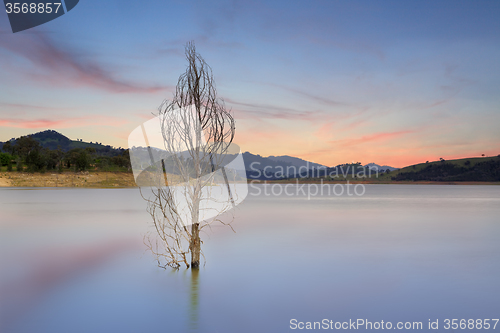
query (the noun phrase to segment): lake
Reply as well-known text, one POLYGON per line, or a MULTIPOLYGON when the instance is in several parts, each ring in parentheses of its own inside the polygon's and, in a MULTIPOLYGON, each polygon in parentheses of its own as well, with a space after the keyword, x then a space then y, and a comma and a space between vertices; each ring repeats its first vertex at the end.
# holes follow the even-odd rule
MULTIPOLYGON (((427 331, 428 323, 438 321, 439 331, 445 331, 446 319, 489 319, 500 318, 500 186, 420 185, 366 185, 363 195, 305 194, 291 185, 287 194, 277 186, 253 185, 245 201, 235 209, 234 234, 230 228, 215 225, 210 232, 201 234, 206 263, 196 274, 182 268, 178 271, 160 269, 143 244, 143 235, 152 230, 150 218, 138 189, 29 189, 0 188, 0 332, 7 332, 220 332, 292 332, 310 322, 329 321, 335 331, 335 325, 359 320, 372 323, 423 323, 423 331, 427 331)), ((475 325, 469 332, 480 331, 475 325)))

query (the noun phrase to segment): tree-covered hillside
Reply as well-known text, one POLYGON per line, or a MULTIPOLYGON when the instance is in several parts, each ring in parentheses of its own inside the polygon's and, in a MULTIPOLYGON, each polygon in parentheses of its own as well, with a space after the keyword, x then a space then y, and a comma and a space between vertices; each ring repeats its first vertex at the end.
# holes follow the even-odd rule
POLYGON ((103 170, 130 170, 130 159, 128 150, 115 148, 96 143, 90 143, 71 140, 65 136, 53 130, 45 131, 9 140, 1 144, 0 148, 3 152, 0 151, 0 167, 6 167, 7 172, 14 170, 14 166, 17 171, 42 172, 50 170, 57 170, 62 173, 65 170, 82 171, 90 169, 103 170))
POLYGON ((473 158, 454 160, 447 161, 443 159, 440 161, 429 163, 425 163, 407 167, 395 172, 391 173, 391 179, 397 181, 484 181, 493 182, 500 181, 500 155, 495 157, 473 158))

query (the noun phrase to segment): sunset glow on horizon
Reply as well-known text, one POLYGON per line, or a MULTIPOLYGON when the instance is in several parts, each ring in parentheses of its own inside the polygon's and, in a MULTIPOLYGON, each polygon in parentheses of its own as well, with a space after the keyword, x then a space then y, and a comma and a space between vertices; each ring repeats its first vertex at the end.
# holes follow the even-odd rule
POLYGON ((172 97, 178 77, 185 71, 184 44, 193 39, 197 50, 212 67, 219 95, 233 112, 236 120, 236 143, 245 151, 264 156, 288 155, 329 166, 350 162, 373 163, 398 167, 435 160, 500 155, 500 143, 500 1, 426 1, 412 2, 386 1, 352 1, 272 2, 216 1, 208 3, 168 2, 161 1, 141 2, 84 0, 68 14, 46 24, 15 34, 11 32, 6 13, 0 15, 0 141, 49 129, 56 130, 74 140, 80 139, 127 148, 127 137, 133 129, 152 117, 163 100, 172 97))

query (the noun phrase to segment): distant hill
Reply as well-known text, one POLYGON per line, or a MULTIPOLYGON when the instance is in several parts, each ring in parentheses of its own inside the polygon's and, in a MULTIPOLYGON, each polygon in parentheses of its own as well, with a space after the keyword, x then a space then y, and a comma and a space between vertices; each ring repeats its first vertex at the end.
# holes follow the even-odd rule
MULTIPOLYGON (((48 130, 28 135, 40 143, 42 147, 52 150, 60 149, 64 152, 67 152, 73 149, 78 148, 95 148, 97 155, 113 156, 121 154, 124 149, 118 149, 113 147, 109 145, 104 145, 100 143, 85 142, 81 140, 72 140, 60 133, 56 131, 52 130, 48 130)), ((14 144, 16 140, 15 138, 11 138, 10 142, 14 144)), ((2 149, 4 142, 0 142, 0 149, 2 149)))
POLYGON ((393 171, 399 169, 387 165, 381 166, 374 163, 370 163, 364 166, 357 164, 343 164, 332 167, 328 167, 317 163, 311 162, 296 157, 286 156, 274 156, 264 157, 247 152, 243 154, 247 171, 247 177, 251 179, 270 179, 293 178, 316 177, 324 177, 329 174, 340 174, 348 169, 350 173, 354 169, 355 173, 361 171, 365 167, 367 175, 369 173, 368 169, 382 173, 388 170, 393 171))
POLYGON ((385 165, 381 166, 377 164, 373 163, 370 163, 363 166, 366 167, 372 170, 375 170, 381 172, 385 172, 386 170, 395 171, 393 170, 397 170, 400 168, 396 168, 389 166, 385 165))
POLYGON ((274 156, 264 157, 247 152, 244 152, 243 156, 247 173, 247 178, 252 179, 268 180, 286 178, 292 177, 299 173, 309 173, 309 171, 321 168, 326 169, 326 167, 322 165, 304 160, 296 157, 286 156, 274 156))
POLYGON ((495 157, 469 158, 450 160, 444 160, 418 164, 406 167, 388 174, 390 179, 398 181, 484 181, 495 182, 500 181, 500 155, 495 157))
POLYGON ((316 163, 307 161, 300 158, 284 155, 282 156, 272 156, 266 157, 269 159, 276 162, 280 162, 289 163, 297 168, 303 167, 312 168, 325 168, 326 166, 316 163))

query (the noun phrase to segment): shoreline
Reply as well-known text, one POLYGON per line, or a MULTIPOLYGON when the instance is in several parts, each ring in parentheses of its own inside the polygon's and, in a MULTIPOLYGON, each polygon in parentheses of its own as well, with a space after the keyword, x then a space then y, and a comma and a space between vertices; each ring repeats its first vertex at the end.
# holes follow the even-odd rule
POLYGON ((126 188, 137 187, 132 173, 124 172, 98 172, 94 171, 53 173, 49 172, 45 173, 37 173, 15 172, 0 172, 0 187, 44 187, 83 188, 126 188))
POLYGON ((359 180, 346 179, 342 180, 326 181, 321 182, 320 180, 299 181, 293 180, 269 180, 265 181, 259 180, 252 180, 248 183, 261 184, 305 184, 346 184, 347 180, 351 184, 376 185, 500 185, 500 182, 491 182, 469 181, 462 181, 464 182, 456 181, 402 181, 380 180, 377 181, 373 180, 359 180))
MULTIPOLYGON (((54 173, 47 172, 43 174, 39 173, 15 172, 0 172, 0 187, 52 187, 75 188, 133 188, 137 187, 132 173, 128 172, 114 172, 86 171, 76 173, 72 172, 54 173)), ((321 181, 322 180, 302 180, 290 179, 288 180, 248 180, 248 184, 346 184, 347 180, 351 184, 378 185, 500 185, 500 182, 489 182, 467 181, 460 182, 414 181, 369 180, 354 180, 350 179, 321 181)))

